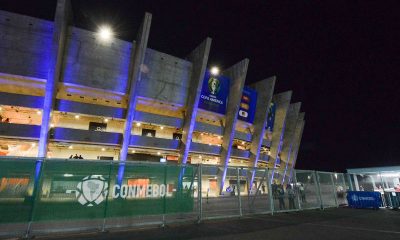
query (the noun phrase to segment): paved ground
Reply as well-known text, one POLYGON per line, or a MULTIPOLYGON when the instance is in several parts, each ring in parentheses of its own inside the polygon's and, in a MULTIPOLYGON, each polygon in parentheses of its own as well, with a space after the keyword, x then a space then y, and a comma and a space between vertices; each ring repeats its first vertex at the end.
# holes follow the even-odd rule
POLYGON ((54 239, 60 240, 67 239, 83 239, 87 240, 96 239, 157 240, 162 239, 171 239, 175 240, 186 239, 217 239, 222 240, 226 239, 233 240, 237 239, 244 240, 249 239, 253 240, 262 239, 305 239, 309 240, 320 239, 326 240, 353 239, 400 239, 400 212, 391 210, 363 210, 343 208, 324 210, 312 210, 300 212, 284 213, 273 215, 261 215, 249 217, 244 217, 240 219, 206 221, 201 224, 193 224, 170 226, 163 228, 158 228, 129 231, 123 231, 117 230, 107 233, 82 234, 68 235, 56 237, 36 238, 49 240, 54 239))

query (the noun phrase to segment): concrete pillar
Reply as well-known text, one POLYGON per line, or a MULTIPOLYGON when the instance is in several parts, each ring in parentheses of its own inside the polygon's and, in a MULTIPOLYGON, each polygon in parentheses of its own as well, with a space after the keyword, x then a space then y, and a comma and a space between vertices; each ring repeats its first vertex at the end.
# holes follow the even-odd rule
MULTIPOLYGON (((301 142, 302 137, 305 124, 305 120, 302 120, 299 127, 299 131, 298 138, 295 145, 293 153, 291 154, 294 156, 290 158, 292 159, 291 162, 292 162, 290 168, 289 182, 290 182, 292 178, 293 170, 295 167, 295 166, 297 159, 299 149, 301 142)), ((303 116, 304 118, 304 115, 303 116)))
POLYGON ((268 167, 272 168, 271 180, 271 184, 275 173, 275 168, 277 165, 277 158, 280 153, 282 141, 284 134, 284 127, 288 109, 289 107, 292 94, 292 91, 288 91, 273 96, 272 102, 276 105, 276 110, 275 117, 274 126, 272 134, 272 140, 270 150, 270 159, 268 163, 268 167))
POLYGON ((302 121, 303 123, 305 113, 303 112, 304 113, 299 113, 297 118, 292 140, 287 156, 287 160, 285 163, 285 168, 283 176, 283 182, 286 182, 286 179, 290 179, 289 178, 293 164, 293 160, 295 156, 295 152, 297 151, 298 146, 301 139, 302 129, 302 121))
POLYGON ((223 72, 222 74, 230 79, 230 84, 226 115, 225 122, 223 137, 223 141, 221 151, 221 161, 223 168, 220 185, 220 192, 222 192, 230 156, 231 154, 232 145, 235 133, 235 128, 240 104, 244 85, 248 67, 249 61, 248 59, 244 59, 223 72))
POLYGON ((301 102, 297 102, 299 103, 290 104, 287 115, 284 131, 284 135, 282 143, 281 151, 280 153, 281 161, 279 169, 280 172, 283 172, 282 177, 280 177, 280 180, 283 184, 284 180, 285 171, 288 161, 291 147, 294 141, 294 135, 296 127, 297 121, 301 106, 301 102))
POLYGON ((55 16, 53 33, 51 46, 49 46, 51 50, 49 58, 49 67, 45 89, 45 93, 43 105, 42 118, 38 148, 38 157, 42 158, 47 156, 48 144, 50 120, 51 120, 50 115, 53 109, 55 101, 57 87, 57 83, 59 82, 62 65, 63 56, 68 28, 72 16, 71 4, 70 0, 58 0, 57 3, 55 16))
POLYGON ((180 147, 180 157, 179 159, 180 163, 186 164, 189 152, 192 139, 192 135, 195 125, 201 91, 207 65, 208 58, 212 40, 210 38, 206 38, 197 48, 191 52, 187 58, 192 64, 192 72, 190 81, 189 86, 189 92, 187 100, 187 106, 186 113, 184 119, 183 129, 182 134, 182 141, 180 147))
POLYGON ((139 29, 136 41, 136 45, 134 42, 135 49, 132 52, 130 60, 129 83, 129 98, 128 107, 124 129, 121 147, 119 159, 121 161, 125 161, 127 157, 128 149, 130 141, 132 127, 133 121, 135 115, 136 103, 136 90, 139 83, 141 79, 141 67, 144 61, 150 30, 152 15, 149 13, 145 13, 143 20, 139 29))
MULTIPOLYGON (((276 79, 276 77, 274 76, 255 83, 250 86, 257 91, 257 97, 256 110, 253 125, 254 129, 253 131, 252 140, 250 148, 251 155, 250 156, 249 167, 257 167, 257 164, 264 136, 265 136, 267 120, 268 118, 268 112, 272 98, 276 79)), ((253 186, 254 173, 253 172, 249 187, 250 186, 253 186)))

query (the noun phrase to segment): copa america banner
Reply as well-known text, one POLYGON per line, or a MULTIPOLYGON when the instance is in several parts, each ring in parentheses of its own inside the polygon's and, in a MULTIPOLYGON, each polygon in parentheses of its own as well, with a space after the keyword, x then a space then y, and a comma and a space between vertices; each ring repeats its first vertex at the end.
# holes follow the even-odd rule
POLYGON ((251 123, 253 123, 255 114, 257 98, 257 92, 254 90, 246 86, 244 86, 244 87, 241 100, 240 107, 238 114, 238 119, 241 120, 251 123))
POLYGON ((273 131, 275 117, 276 109, 276 104, 272 102, 271 102, 268 113, 267 124, 266 129, 271 132, 273 131))
POLYGON ((211 76, 210 72, 206 72, 205 77, 203 81, 203 84, 199 102, 198 107, 202 109, 214 112, 221 114, 225 114, 226 112, 227 98, 229 94, 229 88, 230 82, 229 78, 222 76, 211 76))

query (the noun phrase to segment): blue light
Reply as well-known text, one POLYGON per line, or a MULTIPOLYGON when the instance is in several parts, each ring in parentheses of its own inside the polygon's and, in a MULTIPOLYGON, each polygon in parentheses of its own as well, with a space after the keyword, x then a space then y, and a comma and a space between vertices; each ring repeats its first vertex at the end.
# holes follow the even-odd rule
POLYGON ((119 165, 117 177, 117 184, 121 186, 124 175, 125 167, 125 162, 120 162, 119 165))
POLYGON ((277 149, 277 153, 275 157, 275 161, 273 170, 272 171, 272 175, 270 183, 272 184, 274 179, 275 171, 277 164, 280 164, 280 154, 283 142, 284 133, 286 124, 286 120, 285 120, 283 125, 282 132, 280 136, 279 144, 277 149))

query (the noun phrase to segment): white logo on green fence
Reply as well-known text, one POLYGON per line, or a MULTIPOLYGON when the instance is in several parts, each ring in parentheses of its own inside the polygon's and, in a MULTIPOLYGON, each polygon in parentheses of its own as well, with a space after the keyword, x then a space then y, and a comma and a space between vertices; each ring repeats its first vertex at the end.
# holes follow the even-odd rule
POLYGON ((101 175, 91 175, 84 178, 83 178, 81 182, 79 182, 77 186, 76 197, 77 198, 79 203, 85 206, 91 207, 92 206, 97 205, 104 201, 107 195, 108 191, 108 184, 105 180, 101 175))
MULTIPOLYGON (((178 191, 174 187, 174 185, 166 184, 147 184, 139 185, 115 184, 111 189, 111 197, 114 199, 120 198, 122 199, 149 198, 172 197, 174 192, 178 191)), ((82 181, 78 183, 75 193, 77 199, 80 204, 90 207, 98 205, 106 199, 108 194, 108 184, 102 175, 91 175, 83 178, 82 181)), ((71 190, 67 190, 66 193, 71 193, 71 190)))

